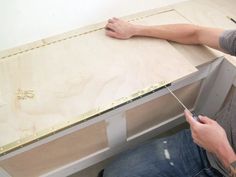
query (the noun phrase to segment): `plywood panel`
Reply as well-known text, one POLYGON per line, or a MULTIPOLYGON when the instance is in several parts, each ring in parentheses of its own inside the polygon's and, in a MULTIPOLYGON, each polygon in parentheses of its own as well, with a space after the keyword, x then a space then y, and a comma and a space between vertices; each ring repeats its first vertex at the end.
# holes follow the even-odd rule
MULTIPOLYGON (((172 95, 168 94, 163 96, 162 96, 154 100, 127 111, 126 115, 127 119, 127 131, 128 137, 129 137, 154 126, 168 119, 178 115, 183 112, 183 108, 182 107, 176 100, 172 95)), ((188 86, 186 86, 174 92, 183 102, 189 109, 193 108, 196 99, 200 88, 201 83, 200 81, 195 83, 188 86)))
POLYGON ((235 28, 235 24, 226 17, 228 15, 224 12, 226 12, 228 8, 228 6, 234 7, 235 6, 235 2, 231 3, 229 3, 233 1, 223 1, 217 0, 217 2, 209 0, 190 0, 192 1, 188 1, 174 5, 174 8, 179 12, 186 18, 188 19, 195 24, 207 26, 216 27, 220 28, 231 29, 235 28), (224 8, 220 6, 224 6, 226 8, 224 8))
POLYGON ((29 151, 0 162, 0 166, 2 167, 10 174, 14 177, 37 177, 41 174, 43 174, 61 166, 69 163, 79 159, 97 151, 106 148, 108 145, 107 141, 106 128, 106 124, 103 120, 103 122, 98 123, 58 139, 29 151))
MULTIPOLYGON (((104 36, 104 30, 101 25, 93 26, 74 31, 72 36, 65 34, 29 45, 30 49, 26 46, 12 51, 23 51, 3 56, 0 61, 0 89, 2 104, 0 111, 0 134, 5 136, 0 136, 0 146, 3 146, 14 141, 30 136, 37 137, 38 132, 45 130, 53 131, 57 125, 62 124, 63 125, 72 120, 81 120, 78 117, 82 114, 94 109, 98 110, 104 106, 111 107, 114 100, 128 97, 133 93, 161 83, 168 83, 187 75, 197 70, 191 64, 166 41, 149 38, 135 38, 128 40, 117 40, 104 36)), ((139 16, 135 23, 154 25, 169 19, 176 19, 176 23, 185 19, 173 10, 159 14, 152 11, 149 15, 146 11, 143 17, 139 16)))
POLYGON ((207 2, 211 4, 211 6, 215 7, 215 8, 220 10, 224 13, 223 14, 231 17, 235 19, 236 19, 236 13, 235 9, 236 5, 236 1, 234 0, 226 0, 228 1, 222 0, 216 0, 212 1, 210 0, 206 0, 207 2))
POLYGON ((185 56, 185 58, 188 58, 188 61, 194 65, 195 66, 199 66, 205 64, 214 60, 215 59, 224 55, 223 53, 210 48, 205 46, 199 45, 183 45, 178 43, 172 42, 171 43, 181 54, 185 56))

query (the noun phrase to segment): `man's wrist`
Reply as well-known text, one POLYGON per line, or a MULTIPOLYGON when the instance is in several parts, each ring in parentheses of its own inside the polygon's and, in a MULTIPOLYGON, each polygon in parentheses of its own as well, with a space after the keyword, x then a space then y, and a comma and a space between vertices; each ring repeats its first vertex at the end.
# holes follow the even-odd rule
POLYGON ((230 145, 228 144, 224 145, 219 146, 219 147, 216 154, 219 159, 224 166, 228 171, 230 177, 236 177, 236 164, 235 166, 236 160, 236 156, 234 151, 230 145))
POLYGON ((144 27, 140 25, 134 25, 133 27, 133 31, 132 29, 133 33, 132 36, 142 36, 143 35, 142 32, 144 27))
MULTIPOLYGON (((134 26, 133 32, 133 36, 146 36, 150 37, 153 36, 151 37, 155 36, 153 34, 154 29, 153 31, 153 27, 149 26, 139 25, 134 25, 133 28, 134 26)), ((156 32, 156 29, 155 30, 156 32)))
POLYGON ((219 146, 218 151, 217 149, 216 155, 224 166, 228 169, 231 163, 235 161, 236 161, 236 156, 234 151, 230 145, 228 144, 223 145, 219 146))

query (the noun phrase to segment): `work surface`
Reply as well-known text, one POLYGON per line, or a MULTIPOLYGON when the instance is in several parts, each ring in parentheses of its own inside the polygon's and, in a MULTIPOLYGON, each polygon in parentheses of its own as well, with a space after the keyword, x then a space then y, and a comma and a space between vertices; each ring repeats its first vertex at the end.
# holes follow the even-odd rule
MULTIPOLYGON (((145 89, 154 87, 155 89, 172 82, 189 74, 196 70, 177 50, 166 41, 149 38, 135 38, 123 41, 110 38, 104 35, 104 28, 98 28, 96 24, 95 27, 90 27, 76 31, 76 35, 67 34, 63 36, 63 40, 57 39, 44 40, 41 46, 28 49, 21 49, 23 53, 17 53, 2 56, 0 67, 1 74, 0 78, 1 84, 1 93, 8 93, 1 96, 1 120, 5 124, 1 124, 0 133, 7 135, 2 138, 0 142, 2 146, 13 141, 32 135, 47 129, 51 132, 57 130, 58 124, 66 124, 72 120, 79 121, 87 117, 79 117, 83 114, 92 110, 105 111, 113 107, 116 101, 130 96, 135 93, 143 91, 145 89)), ((140 16, 141 18, 134 22, 144 24, 155 24, 162 22, 170 21, 173 19, 185 22, 187 21, 173 10, 165 12, 156 12, 146 13, 140 16)))
MULTIPOLYGON (((0 152, 4 152, 11 149, 78 122, 100 112, 106 111, 112 108, 167 84, 177 80, 196 71, 195 67, 210 61, 222 55, 222 54, 204 47, 196 46, 186 46, 175 44, 162 40, 147 38, 135 38, 128 40, 117 40, 109 38, 104 35, 104 27, 105 23, 100 23, 57 36, 51 38, 45 39, 14 49, 0 53, 0 134, 5 136, 0 136, 0 152)), ((216 27, 233 28, 236 26, 233 22, 226 18, 227 15, 236 18, 236 15, 232 7, 233 1, 222 1, 218 0, 214 2, 210 1, 196 0, 178 4, 172 7, 168 7, 163 9, 153 10, 129 16, 124 18, 140 24, 151 25, 174 23, 192 23, 216 27)))

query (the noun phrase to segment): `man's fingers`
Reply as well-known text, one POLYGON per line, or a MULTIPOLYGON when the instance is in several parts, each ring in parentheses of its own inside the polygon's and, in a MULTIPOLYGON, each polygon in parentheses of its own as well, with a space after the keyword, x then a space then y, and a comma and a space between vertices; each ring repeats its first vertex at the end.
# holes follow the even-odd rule
POLYGON ((118 18, 114 17, 113 18, 108 20, 108 23, 114 23, 119 20, 118 18))
POLYGON ((190 125, 192 128, 198 128, 196 127, 200 124, 199 123, 198 121, 194 119, 192 114, 189 110, 185 110, 184 112, 186 119, 186 120, 190 125))
POLYGON ((106 29, 110 29, 114 31, 115 29, 115 27, 113 23, 109 23, 106 25, 106 29))
POLYGON ((214 121, 209 118, 208 117, 199 115, 199 120, 200 118, 201 123, 205 124, 209 124, 213 122, 214 121))
POLYGON ((110 30, 106 30, 106 35, 114 38, 118 38, 117 37, 115 32, 110 30))
POLYGON ((114 23, 116 21, 114 19, 110 19, 109 18, 108 23, 114 23))
POLYGON ((120 20, 118 18, 114 17, 113 18, 114 21, 120 20))
POLYGON ((191 126, 195 124, 195 120, 193 119, 192 114, 189 110, 185 110, 184 113, 187 121, 191 126))

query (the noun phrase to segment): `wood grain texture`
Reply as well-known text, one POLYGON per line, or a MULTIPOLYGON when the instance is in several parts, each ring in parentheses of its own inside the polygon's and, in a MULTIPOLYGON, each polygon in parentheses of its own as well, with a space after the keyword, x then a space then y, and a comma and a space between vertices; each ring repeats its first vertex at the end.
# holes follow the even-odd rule
POLYGON ((218 0, 210 1, 212 0, 207 0, 209 3, 217 9, 221 10, 223 13, 223 14, 231 17, 235 19, 236 19, 236 10, 235 12, 236 1, 232 0, 218 0))
POLYGON ((205 46, 199 45, 184 45, 173 42, 171 42, 171 46, 172 45, 186 58, 188 58, 188 60, 192 65, 197 66, 203 65, 212 61, 224 55, 223 53, 210 48, 205 46))
MULTIPOLYGON (((135 38, 128 40, 118 40, 110 38, 104 35, 104 29, 100 29, 93 32, 85 34, 65 40, 9 57, 0 60, 0 93, 2 93, 2 99, 5 104, 0 110, 0 134, 5 135, 0 137, 0 146, 4 145, 46 129, 52 129, 55 125, 64 123, 94 108, 111 104, 114 100, 131 95, 133 93, 163 81, 167 83, 171 82, 189 74, 197 70, 166 41, 150 38, 135 38)), ((176 22, 185 20, 173 10, 162 14, 156 14, 135 21, 136 23, 145 24, 157 24, 170 19, 176 19, 176 22)))
POLYGON ((34 149, 0 162, 0 166, 2 167, 10 174, 14 177, 37 177, 45 173, 74 161, 108 147, 106 131, 106 124, 104 120, 103 122, 97 123, 93 125, 80 130, 48 143, 40 146, 34 149))
POLYGON ((226 17, 228 15, 232 15, 231 11, 229 7, 235 7, 236 3, 235 1, 230 0, 225 1, 219 0, 215 1, 207 0, 191 0, 174 5, 174 9, 181 13, 183 16, 195 24, 220 28, 229 29, 233 29, 236 27, 235 24, 226 17))

